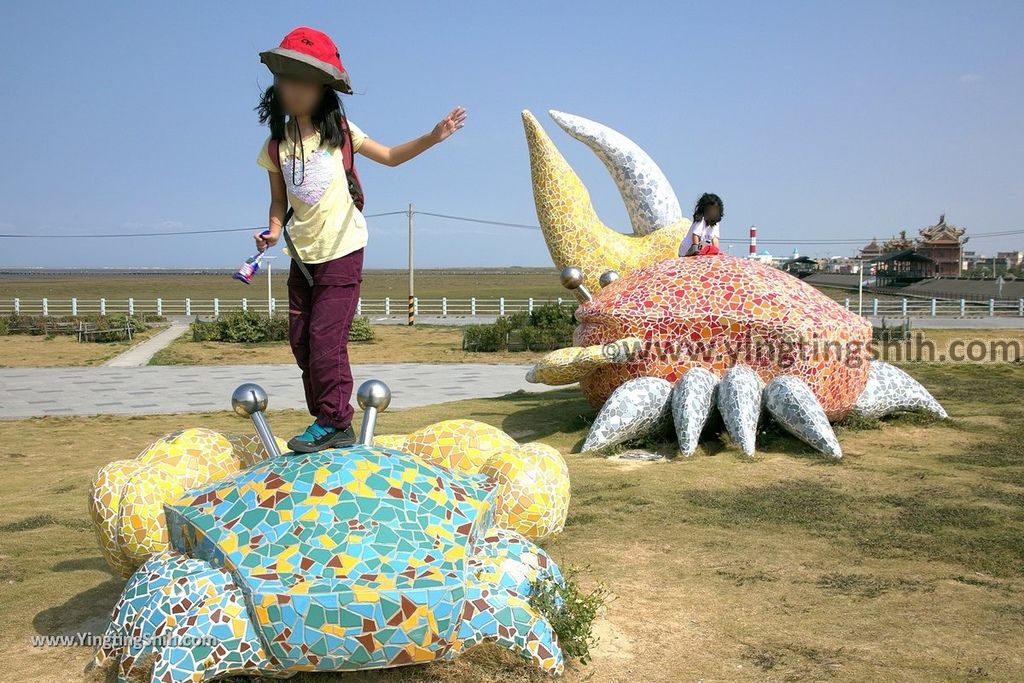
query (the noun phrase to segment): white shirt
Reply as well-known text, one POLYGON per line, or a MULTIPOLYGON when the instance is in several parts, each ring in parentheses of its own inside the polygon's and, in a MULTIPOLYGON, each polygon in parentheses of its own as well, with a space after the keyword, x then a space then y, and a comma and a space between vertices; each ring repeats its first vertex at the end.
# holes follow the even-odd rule
POLYGON ((719 224, 708 226, 702 217, 700 221, 692 223, 691 227, 680 246, 679 252, 680 256, 685 255, 693 243, 693 237, 696 236, 698 241, 697 244, 699 249, 713 244, 713 240, 719 237, 719 224))

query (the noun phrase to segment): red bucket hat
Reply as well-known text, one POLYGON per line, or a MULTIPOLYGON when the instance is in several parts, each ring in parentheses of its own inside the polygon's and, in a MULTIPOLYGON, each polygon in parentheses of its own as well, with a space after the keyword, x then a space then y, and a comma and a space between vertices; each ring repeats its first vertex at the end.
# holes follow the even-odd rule
POLYGON ((350 79, 342 64, 339 52, 334 42, 324 33, 308 27, 299 27, 288 33, 277 48, 260 53, 261 62, 267 65, 273 74, 294 77, 326 84, 343 93, 352 94, 350 79))

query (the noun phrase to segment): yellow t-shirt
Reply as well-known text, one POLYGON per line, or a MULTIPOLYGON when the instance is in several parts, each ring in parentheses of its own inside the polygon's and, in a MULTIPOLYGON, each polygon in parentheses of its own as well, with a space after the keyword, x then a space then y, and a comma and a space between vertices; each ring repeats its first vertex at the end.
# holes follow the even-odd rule
MULTIPOLYGON (((307 263, 320 263, 341 257, 367 245, 367 227, 365 219, 353 203, 348 187, 341 148, 331 149, 320 147, 320 136, 318 132, 302 140, 302 149, 289 133, 279 146, 279 155, 289 201, 294 210, 293 222, 288 229, 300 259, 307 263), (304 163, 295 159, 303 151, 304 163)), ((269 155, 270 136, 264 142, 257 159, 259 165, 271 172, 279 172, 269 155)), ((349 120, 354 154, 368 136, 349 120)), ((290 250, 285 247, 284 252, 291 257, 290 250)))

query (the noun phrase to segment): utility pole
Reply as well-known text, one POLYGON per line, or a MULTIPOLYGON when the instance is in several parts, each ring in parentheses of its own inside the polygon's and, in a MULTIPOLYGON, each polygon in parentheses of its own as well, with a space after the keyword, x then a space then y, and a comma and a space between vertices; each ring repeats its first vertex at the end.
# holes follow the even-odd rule
POLYGON ((858 301, 858 315, 863 315, 863 285, 864 281, 863 268, 863 259, 860 259, 858 270, 859 274, 858 301))
POLYGON ((408 287, 408 326, 414 326, 415 322, 414 308, 414 207, 411 202, 408 207, 408 274, 409 278, 408 287))

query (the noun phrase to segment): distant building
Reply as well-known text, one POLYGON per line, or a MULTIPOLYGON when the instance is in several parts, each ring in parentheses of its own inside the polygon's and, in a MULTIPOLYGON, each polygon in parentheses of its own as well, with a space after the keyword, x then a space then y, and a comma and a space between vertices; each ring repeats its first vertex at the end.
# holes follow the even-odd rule
POLYGON ((841 274, 855 274, 859 272, 859 262, 848 257, 840 256, 835 256, 828 259, 823 268, 825 272, 841 274))
POLYGON ((923 228, 919 231, 920 237, 917 243, 917 252, 935 262, 935 276, 941 276, 954 277, 959 275, 963 266, 962 262, 963 246, 969 240, 965 235, 966 229, 946 223, 945 214, 941 214, 937 224, 923 228))
POLYGON ((899 237, 894 237, 886 241, 881 247, 883 255, 895 253, 904 251, 908 249, 913 249, 915 245, 913 240, 907 237, 906 230, 901 230, 899 237))
POLYGON ((935 276, 936 264, 934 260, 918 252, 914 249, 906 249, 901 251, 889 253, 879 257, 872 262, 873 273, 876 277, 876 282, 879 287, 900 287, 935 276))
POLYGON ((882 248, 877 241, 877 238, 873 238, 871 242, 864 247, 860 249, 860 257, 863 259, 868 260, 876 258, 882 255, 882 248))
POLYGON ((761 249, 755 256, 749 257, 759 261, 766 264, 771 265, 775 263, 775 257, 766 249, 761 249))
POLYGON ((1009 270, 1013 270, 1021 267, 1024 263, 1024 251, 1003 251, 996 254, 997 261, 1005 263, 1005 267, 1009 270))
POLYGON ((781 269, 799 278, 803 278, 816 272, 819 270, 819 264, 814 260, 806 256, 800 256, 794 248, 794 258, 788 260, 781 264, 781 269))

